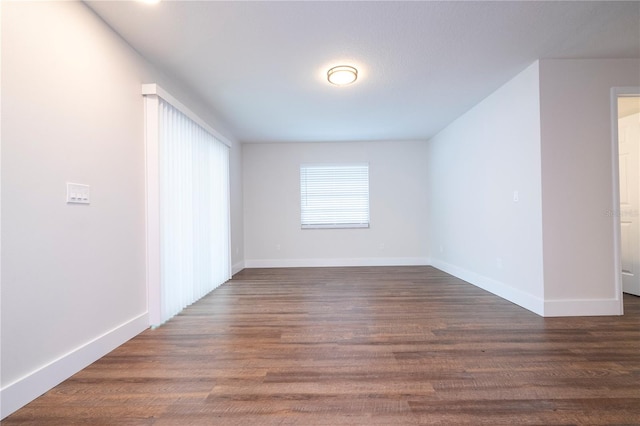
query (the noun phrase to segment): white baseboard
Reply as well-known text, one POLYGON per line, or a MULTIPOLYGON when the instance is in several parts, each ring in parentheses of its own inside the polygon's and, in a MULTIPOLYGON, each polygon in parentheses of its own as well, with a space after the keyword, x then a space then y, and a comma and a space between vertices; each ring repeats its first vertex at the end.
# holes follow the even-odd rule
POLYGON ((429 265, 429 259, 420 257, 418 258, 338 258, 316 259, 251 259, 244 262, 246 268, 276 268, 299 267, 334 267, 357 266, 406 266, 429 265))
POLYGON ((432 259, 432 266, 483 289, 520 306, 537 314, 543 316, 545 312, 545 307, 544 300, 514 288, 504 283, 498 281, 436 259, 432 259))
POLYGON ((245 268, 245 263, 244 261, 240 261, 233 265, 232 266, 232 276, 239 272, 245 268))
POLYGON ((4 418, 30 402, 68 378, 143 331, 149 327, 148 313, 144 313, 111 330, 16 381, 0 389, 0 419, 4 418))
POLYGON ((544 317, 574 316, 598 316, 623 315, 623 305, 621 299, 570 299, 568 300, 545 300, 544 305, 544 317))

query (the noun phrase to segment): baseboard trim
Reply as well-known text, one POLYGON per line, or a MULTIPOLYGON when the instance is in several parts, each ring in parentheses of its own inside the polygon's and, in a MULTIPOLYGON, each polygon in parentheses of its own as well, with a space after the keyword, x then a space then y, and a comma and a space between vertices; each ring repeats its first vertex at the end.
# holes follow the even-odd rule
POLYGON ((276 268, 299 267, 334 267, 357 266, 421 266, 430 264, 429 258, 417 257, 415 258, 338 258, 316 259, 251 259, 244 262, 246 268, 276 268))
POLYGON ((240 261, 233 265, 232 266, 232 276, 239 272, 245 268, 245 263, 244 261, 240 261))
POLYGON ((481 275, 436 259, 432 259, 431 265, 434 267, 483 289, 541 316, 544 316, 545 309, 544 300, 527 293, 521 291, 501 282, 481 275))
POLYGON ((577 316, 614 316, 623 315, 623 306, 620 299, 582 299, 554 300, 546 300, 544 303, 544 317, 550 317, 577 316))
POLYGON ((149 327, 148 313, 144 313, 107 332, 102 335, 16 381, 0 389, 0 419, 4 418, 35 399, 68 378, 140 333, 149 327))

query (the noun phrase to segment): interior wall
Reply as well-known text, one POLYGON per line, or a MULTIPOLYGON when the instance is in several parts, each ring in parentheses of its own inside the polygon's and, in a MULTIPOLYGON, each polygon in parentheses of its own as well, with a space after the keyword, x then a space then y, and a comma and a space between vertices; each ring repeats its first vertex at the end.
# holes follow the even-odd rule
POLYGON ((428 263, 426 170, 427 166, 426 141, 405 142, 371 142, 251 144, 243 144, 245 250, 246 266, 250 267, 423 264, 428 263), (299 168, 301 163, 337 163, 342 162, 368 162, 370 169, 370 229, 300 229, 300 215, 299 168))
POLYGON ((458 119, 428 142, 428 191, 430 195, 428 213, 432 264, 437 267, 538 313, 542 314, 543 286, 540 146, 539 71, 537 61, 458 119))
MULTIPOLYGON (((90 363, 148 326, 145 269, 145 180, 142 83, 159 83, 223 134, 225 130, 213 122, 205 105, 186 88, 156 71, 81 2, 1 2, 2 53, 1 182, 2 187, 1 240, 2 247, 1 356, 2 417, 6 415, 90 363), (66 181, 91 185, 91 205, 66 205, 66 181)), ((232 225, 234 246, 242 253, 241 195, 240 148, 232 148, 232 202, 236 216, 232 225)))
POLYGON ((611 87, 640 86, 640 60, 568 60, 540 60, 542 160, 544 277, 545 287, 545 315, 588 315, 621 313, 620 291, 616 289, 614 279, 618 267, 614 258, 614 219, 610 213, 619 209, 614 205, 613 192, 611 87))

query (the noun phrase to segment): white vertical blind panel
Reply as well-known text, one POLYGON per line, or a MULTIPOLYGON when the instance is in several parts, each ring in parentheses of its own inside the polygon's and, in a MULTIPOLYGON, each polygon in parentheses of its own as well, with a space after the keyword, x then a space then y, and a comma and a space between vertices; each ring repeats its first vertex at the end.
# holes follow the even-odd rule
POLYGON ((346 164, 344 165, 302 165, 300 169, 301 203, 301 222, 302 228, 369 227, 369 185, 368 164, 346 164))
POLYGON ((180 312, 183 308, 196 301, 230 278, 229 219, 229 148, 164 100, 160 99, 160 205, 161 253, 161 317, 162 323, 180 312))

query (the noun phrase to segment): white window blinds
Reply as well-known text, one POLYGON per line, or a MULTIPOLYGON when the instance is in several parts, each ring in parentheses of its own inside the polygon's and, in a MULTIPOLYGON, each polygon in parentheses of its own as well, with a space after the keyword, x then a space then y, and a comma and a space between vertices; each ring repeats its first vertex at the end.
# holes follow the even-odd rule
POLYGON ((369 227, 369 167, 367 163, 334 165, 330 164, 303 164, 300 168, 301 216, 301 225, 303 229, 314 228, 358 228, 369 227))
POLYGON ((159 168, 160 288, 160 323, 164 322, 230 278, 229 173, 229 148, 191 119, 163 99, 159 99, 158 112, 159 119, 158 146, 159 168))
POLYGON ((158 326, 230 278, 231 274, 230 260, 229 167, 229 147, 214 135, 214 131, 187 108, 155 84, 142 86, 142 91, 145 96, 145 110, 146 124, 145 131, 147 182, 147 273, 149 305, 149 321, 151 326, 158 326))

